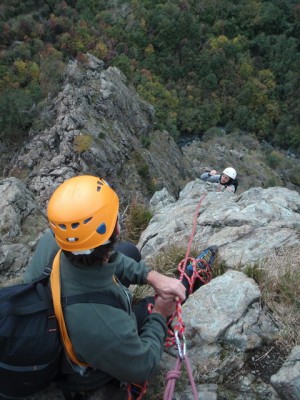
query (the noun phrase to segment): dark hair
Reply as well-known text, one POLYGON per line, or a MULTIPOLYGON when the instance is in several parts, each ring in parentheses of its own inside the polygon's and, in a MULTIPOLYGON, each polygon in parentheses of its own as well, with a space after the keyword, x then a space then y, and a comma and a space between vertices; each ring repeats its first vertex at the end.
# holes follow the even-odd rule
POLYGON ((235 189, 234 192, 238 191, 237 190, 238 184, 239 184, 237 179, 233 179, 230 177, 228 178, 230 178, 228 182, 224 183, 221 182, 221 178, 223 174, 223 172, 220 176, 219 183, 224 186, 227 187, 231 185, 233 185, 235 189))
POLYGON ((110 238, 110 243, 96 247, 90 255, 82 254, 76 255, 68 251, 64 251, 64 253, 70 262, 74 264, 78 264, 87 266, 91 266, 95 265, 102 266, 103 264, 111 254, 114 250, 114 247, 118 237, 116 231, 114 231, 110 238))

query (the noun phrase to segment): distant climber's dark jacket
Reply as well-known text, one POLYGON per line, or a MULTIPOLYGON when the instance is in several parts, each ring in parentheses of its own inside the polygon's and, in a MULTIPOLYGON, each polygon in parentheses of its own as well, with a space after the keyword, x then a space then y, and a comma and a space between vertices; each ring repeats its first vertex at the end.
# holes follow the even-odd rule
POLYGON ((214 183, 218 183, 223 186, 225 191, 228 187, 231 191, 236 192, 237 186, 238 186, 238 182, 237 179, 234 179, 230 178, 230 180, 226 183, 225 184, 220 181, 222 175, 218 174, 214 175, 210 175, 210 173, 208 172, 204 172, 200 177, 200 179, 205 181, 208 182, 214 183))
MULTIPOLYGON (((138 285, 144 284, 149 268, 142 262, 136 262, 117 251, 114 261, 101 266, 95 265, 90 267, 71 264, 67 258, 62 252, 61 259, 61 275, 62 295, 66 296, 96 291, 104 292, 126 304, 127 311, 102 304, 75 304, 64 308, 64 315, 67 327, 75 352, 79 359, 94 367, 98 371, 92 372, 86 379, 76 374, 69 379, 77 390, 92 389, 107 382, 113 377, 126 382, 143 382, 149 379, 158 367, 162 354, 167 329, 165 319, 158 313, 149 314, 145 319, 140 335, 138 334, 136 319, 131 307, 132 296, 130 291, 119 282, 124 279, 138 285)), ((58 248, 51 232, 44 235, 39 242, 32 260, 25 274, 25 280, 28 281, 40 275, 44 268, 53 258, 58 248)))

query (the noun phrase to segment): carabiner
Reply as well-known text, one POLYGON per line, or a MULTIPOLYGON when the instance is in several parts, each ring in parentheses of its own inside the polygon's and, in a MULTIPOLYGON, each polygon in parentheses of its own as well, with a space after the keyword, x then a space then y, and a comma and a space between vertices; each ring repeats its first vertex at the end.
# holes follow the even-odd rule
POLYGON ((183 359, 186 354, 186 340, 184 335, 183 334, 181 335, 182 341, 181 341, 179 337, 179 333, 176 329, 175 331, 175 339, 178 352, 180 359, 183 360, 183 359))

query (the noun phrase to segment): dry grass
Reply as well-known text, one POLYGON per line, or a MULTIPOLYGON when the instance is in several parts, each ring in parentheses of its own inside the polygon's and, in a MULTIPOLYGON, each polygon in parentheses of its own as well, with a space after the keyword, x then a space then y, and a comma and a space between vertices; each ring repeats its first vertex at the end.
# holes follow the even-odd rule
MULTIPOLYGON (((169 245, 165 250, 158 253, 151 264, 151 267, 155 270, 165 275, 172 277, 178 276, 177 269, 179 263, 185 256, 186 250, 183 246, 173 245, 169 245)), ((153 289, 147 285, 145 286, 135 286, 130 288, 133 290, 134 295, 134 299, 137 300, 150 295, 154 295, 153 289)), ((194 257, 196 253, 195 250, 191 252, 194 257)))
POLYGON ((134 243, 137 243, 140 237, 141 233, 145 230, 148 225, 151 218, 152 218, 152 214, 145 204, 143 204, 137 199, 133 199, 128 207, 124 212, 122 219, 122 225, 124 225, 124 232, 122 232, 122 235, 125 239, 134 243))
MULTIPOLYGON (((167 247, 162 251, 155 256, 153 268, 159 272, 165 275, 174 277, 178 275, 177 272, 178 264, 186 257, 187 247, 183 245, 172 244, 167 247)), ((199 250, 192 248, 189 255, 192 257, 196 257, 198 253, 199 255, 199 250)))
MULTIPOLYGON (((178 267, 179 263, 185 259, 187 250, 187 245, 180 245, 174 244, 168 246, 163 250, 158 253, 153 259, 151 266, 153 269, 167 276, 179 278, 180 272, 179 274, 178 267)), ((146 286, 132 286, 131 289, 133 291, 135 302, 142 298, 146 296, 154 295, 154 291, 152 287, 146 286)), ((222 275, 225 271, 224 265, 216 258, 214 264, 213 273, 213 277, 220 275, 222 275)), ((197 248, 193 246, 188 256, 195 259, 204 248, 197 248)))
MULTIPOLYGON (((154 260, 154 269, 166 275, 175 277, 179 277, 178 268, 179 263, 185 259, 187 250, 187 245, 170 245, 158 254, 154 260)), ((217 256, 213 265, 213 277, 221 275, 225 272, 226 268, 220 261, 217 256)), ((187 257, 195 258, 205 249, 204 247, 200 248, 193 245, 187 257)))
POLYGON ((252 277, 257 281, 261 291, 263 300, 265 304, 272 312, 275 317, 282 325, 281 341, 283 346, 289 348, 300 343, 300 249, 296 247, 294 248, 283 248, 273 252, 258 266, 252 267, 252 277))

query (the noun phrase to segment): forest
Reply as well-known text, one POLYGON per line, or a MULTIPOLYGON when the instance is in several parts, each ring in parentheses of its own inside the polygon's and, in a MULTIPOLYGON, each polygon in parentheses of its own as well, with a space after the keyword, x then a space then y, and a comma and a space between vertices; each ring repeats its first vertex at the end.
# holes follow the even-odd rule
POLYGON ((177 139, 190 135, 201 135, 212 127, 222 127, 228 132, 239 130, 284 150, 300 151, 300 6, 299 0, 105 0, 2 0, 0 6, 0 138, 4 141, 24 140, 31 127, 38 126, 37 118, 46 101, 57 93, 62 82, 64 68, 68 61, 76 59, 84 63, 86 53, 90 53, 103 60, 106 67, 116 66, 126 75, 129 84, 134 86, 139 95, 155 107, 156 129, 166 129, 177 139))

